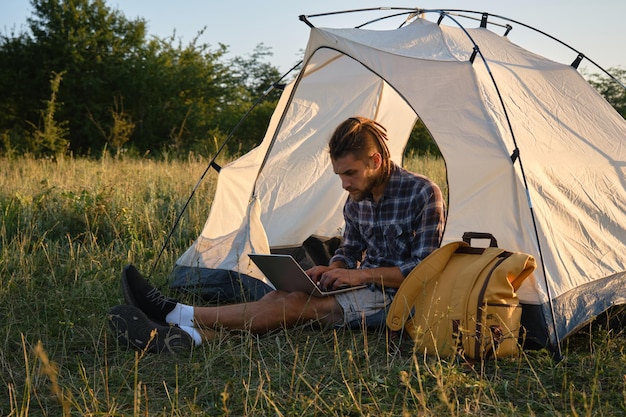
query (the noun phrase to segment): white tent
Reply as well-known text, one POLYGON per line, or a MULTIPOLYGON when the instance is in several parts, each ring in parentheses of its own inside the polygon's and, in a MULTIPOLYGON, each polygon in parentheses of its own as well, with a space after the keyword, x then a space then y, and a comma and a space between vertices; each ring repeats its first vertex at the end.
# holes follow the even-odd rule
POLYGON ((249 252, 266 252, 279 247, 300 247, 309 236, 331 237, 340 235, 343 223, 341 211, 346 195, 331 168, 326 143, 335 126, 353 114, 374 118, 388 128, 392 158, 400 163, 409 134, 418 116, 427 127, 446 161, 449 194, 447 223, 443 243, 459 240, 466 231, 489 232, 496 237, 501 248, 533 254, 540 265, 533 276, 524 283, 518 294, 525 306, 524 323, 535 339, 554 345, 608 307, 626 301, 626 122, 584 79, 573 66, 557 63, 525 50, 486 27, 463 28, 451 14, 439 12, 453 22, 434 23, 421 15, 412 17, 409 23, 395 30, 325 29, 312 27, 300 74, 284 91, 261 146, 221 169, 217 190, 206 225, 197 240, 178 260, 177 266, 187 270, 229 270, 264 279, 247 258, 249 252))

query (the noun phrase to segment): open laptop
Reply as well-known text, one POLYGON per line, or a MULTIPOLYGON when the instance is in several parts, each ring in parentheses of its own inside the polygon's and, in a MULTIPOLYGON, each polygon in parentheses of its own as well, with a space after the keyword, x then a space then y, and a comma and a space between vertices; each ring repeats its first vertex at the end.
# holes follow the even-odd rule
POLYGON ((291 255, 279 254, 248 254, 251 259, 274 286, 278 290, 289 292, 294 292, 298 291, 321 297, 366 287, 366 285, 352 286, 348 286, 326 291, 322 290, 306 273, 291 255))

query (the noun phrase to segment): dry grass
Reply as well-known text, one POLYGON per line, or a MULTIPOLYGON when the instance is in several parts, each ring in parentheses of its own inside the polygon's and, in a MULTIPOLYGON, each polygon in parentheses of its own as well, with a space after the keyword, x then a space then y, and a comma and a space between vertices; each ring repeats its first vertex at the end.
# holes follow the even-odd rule
MULTIPOLYGON (((565 344, 566 360, 556 364, 545 351, 524 352, 520 357, 493 361, 471 369, 446 359, 425 358, 407 341, 389 340, 385 333, 338 331, 320 332, 304 327, 257 337, 244 333, 222 335, 183 357, 147 355, 118 348, 109 336, 104 317, 111 305, 121 302, 118 279, 121 266, 131 262, 148 271, 207 161, 191 158, 187 161, 113 160, 64 159, 56 162, 25 159, 0 159, 0 318, 0 388, 0 416, 89 415, 93 416, 316 415, 437 416, 494 415, 623 415, 626 411, 626 342, 623 332, 600 327, 586 329, 565 344)), ((154 274, 156 283, 164 286, 171 266, 203 226, 215 187, 215 176, 211 175, 199 189, 154 274)), ((410 161, 409 166, 445 185, 445 174, 440 160, 410 161)))

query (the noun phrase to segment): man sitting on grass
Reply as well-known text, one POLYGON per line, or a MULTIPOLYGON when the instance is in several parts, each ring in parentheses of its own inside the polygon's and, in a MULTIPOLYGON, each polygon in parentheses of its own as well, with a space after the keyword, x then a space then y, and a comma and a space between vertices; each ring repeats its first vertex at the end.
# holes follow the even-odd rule
POLYGON ((428 178, 408 172, 391 161, 387 144, 386 129, 375 121, 360 117, 352 117, 337 126, 329 142, 332 166, 349 195, 344 207, 345 228, 342 245, 335 253, 328 266, 315 266, 306 272, 325 289, 368 284, 363 288, 325 297, 313 297, 306 293, 271 291, 258 300, 244 303, 204 307, 186 305, 164 295, 154 287, 131 265, 125 268, 122 275, 122 288, 127 305, 116 306, 109 312, 110 327, 121 343, 152 352, 175 352, 188 351, 219 328, 242 329, 258 334, 313 321, 327 327, 356 327, 381 328, 385 325, 386 311, 402 281, 416 265, 440 245, 445 221, 445 207, 440 189, 428 178))

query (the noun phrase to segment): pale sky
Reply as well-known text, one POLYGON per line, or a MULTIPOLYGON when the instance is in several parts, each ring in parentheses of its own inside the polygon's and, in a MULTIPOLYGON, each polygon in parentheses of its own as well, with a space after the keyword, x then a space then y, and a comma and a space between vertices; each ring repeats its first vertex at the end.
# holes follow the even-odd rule
MULTIPOLYGON (((308 2, 293 0, 232 0, 215 2, 210 0, 106 0, 109 7, 121 10, 128 19, 142 17, 147 21, 149 34, 167 38, 174 33, 186 44, 201 30, 207 28, 199 40, 216 48, 219 43, 227 45, 233 56, 248 56, 260 42, 272 49, 273 55, 270 62, 284 72, 300 60, 308 38, 309 28, 298 19, 299 15, 385 6, 404 7, 418 7, 426 9, 459 9, 485 12, 509 18, 541 30, 577 49, 604 68, 619 67, 626 68, 626 1, 606 0, 585 1, 581 0, 457 0, 425 1, 407 4, 385 0, 319 0, 308 2)), ((520 27, 513 30, 509 36, 512 41, 534 52, 570 65, 576 55, 552 40, 535 35, 520 27)), ((31 16, 30 0, 0 0, 0 33, 5 34, 26 29, 26 18, 31 16)), ((372 12, 311 20, 317 27, 352 27, 375 17, 372 12)), ((472 27, 479 24, 463 20, 464 25, 472 27)), ((437 17, 430 13, 427 18, 434 21, 437 17)), ((392 28, 378 25, 371 28, 392 28)), ((591 72, 600 72, 590 67, 591 72)))

